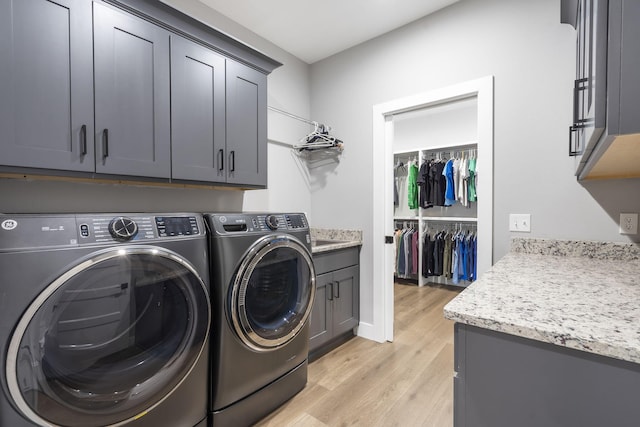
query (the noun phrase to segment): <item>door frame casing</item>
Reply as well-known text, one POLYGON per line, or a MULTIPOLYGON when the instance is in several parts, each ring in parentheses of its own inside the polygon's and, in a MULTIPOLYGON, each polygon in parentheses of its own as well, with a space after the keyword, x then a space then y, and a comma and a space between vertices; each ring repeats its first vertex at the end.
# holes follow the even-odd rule
POLYGON ((372 272, 373 282, 372 286, 373 314, 372 323, 361 322, 358 335, 378 342, 393 341, 394 318, 393 267, 393 244, 384 244, 385 236, 393 235, 393 140, 394 132, 393 115, 431 107, 461 99, 477 96, 478 131, 478 161, 481 165, 482 178, 478 183, 482 201, 478 203, 478 241, 486 243, 482 246, 491 250, 478 250, 478 276, 493 264, 493 141, 494 134, 493 121, 494 76, 486 76, 477 79, 379 104, 373 105, 373 158, 372 177, 373 189, 383 189, 383 191, 373 191, 371 210, 373 217, 373 247, 372 272))

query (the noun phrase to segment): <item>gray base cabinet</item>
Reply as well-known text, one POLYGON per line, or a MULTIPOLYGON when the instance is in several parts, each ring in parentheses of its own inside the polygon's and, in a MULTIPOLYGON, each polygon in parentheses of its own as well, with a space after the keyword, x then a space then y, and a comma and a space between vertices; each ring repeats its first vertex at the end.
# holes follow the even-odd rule
POLYGON ((0 0, 0 128, 3 134, 0 138, 1 165, 89 172, 94 171, 93 130, 93 65, 91 1, 60 0, 55 2, 44 0, 0 0))
POLYGON ((524 338, 457 323, 455 329, 454 427, 565 427, 569 426, 592 427, 612 426, 621 427, 637 426, 640 419, 640 407, 637 402, 640 391, 640 365, 524 338))
POLYGON ((359 281, 358 248, 354 247, 313 255, 316 272, 316 298, 310 320, 310 343, 309 348, 310 354, 317 356, 329 350, 342 341, 354 336, 354 330, 359 322, 359 281))
POLYGON ((124 177, 228 184, 258 188, 267 186, 267 74, 280 64, 160 2, 148 0, 122 1, 58 0, 0 0, 0 128, 4 132, 0 142, 0 170, 12 172, 63 175, 68 172, 73 176, 124 177))

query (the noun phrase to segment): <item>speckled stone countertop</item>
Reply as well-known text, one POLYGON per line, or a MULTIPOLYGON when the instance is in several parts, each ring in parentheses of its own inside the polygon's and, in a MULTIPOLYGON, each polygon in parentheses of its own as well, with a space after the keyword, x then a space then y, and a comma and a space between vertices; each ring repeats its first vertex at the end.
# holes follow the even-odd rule
POLYGON ((640 245, 636 244, 561 241, 540 239, 513 239, 511 252, 443 308, 445 317, 458 322, 632 362, 640 363, 640 245))
POLYGON ((311 228, 312 253, 319 253, 363 245, 362 244, 362 231, 358 230, 332 229, 327 229, 311 228), (319 241, 324 241, 322 245, 315 245, 319 241), (326 242, 331 241, 331 243, 326 242))

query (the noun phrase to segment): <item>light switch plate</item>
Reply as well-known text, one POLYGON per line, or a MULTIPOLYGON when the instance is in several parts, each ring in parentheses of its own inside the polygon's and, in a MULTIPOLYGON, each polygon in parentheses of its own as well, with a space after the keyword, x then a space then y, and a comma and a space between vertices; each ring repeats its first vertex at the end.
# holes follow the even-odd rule
POLYGON ((530 225, 531 218, 531 214, 509 214, 509 230, 517 232, 531 232, 531 223, 530 225))
POLYGON ((621 234, 638 234, 638 213, 620 213, 619 232, 621 234))

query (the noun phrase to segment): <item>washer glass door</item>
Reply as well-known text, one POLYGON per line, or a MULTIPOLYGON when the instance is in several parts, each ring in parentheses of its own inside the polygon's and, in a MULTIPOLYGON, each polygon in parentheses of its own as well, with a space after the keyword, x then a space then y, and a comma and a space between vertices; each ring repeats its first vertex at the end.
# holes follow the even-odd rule
POLYGON ((315 294, 315 272, 311 256, 307 248, 297 239, 292 236, 282 235, 270 235, 259 240, 251 247, 240 266, 234 278, 230 299, 232 322, 237 334, 244 343, 251 348, 258 351, 272 350, 285 344, 294 338, 302 329, 312 310, 315 294))
POLYGON ((38 425, 89 426, 121 425, 140 417, 164 400, 183 380, 200 356, 208 334, 210 314, 207 291, 203 282, 191 265, 172 251, 152 246, 129 246, 97 252, 67 271, 46 288, 29 307, 18 324, 12 337, 7 355, 7 382, 14 401, 23 414, 38 425))

